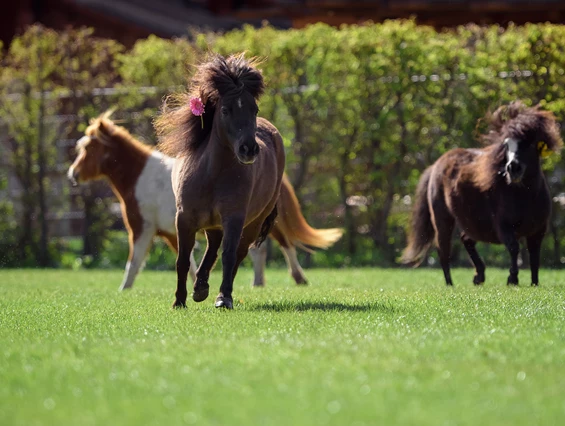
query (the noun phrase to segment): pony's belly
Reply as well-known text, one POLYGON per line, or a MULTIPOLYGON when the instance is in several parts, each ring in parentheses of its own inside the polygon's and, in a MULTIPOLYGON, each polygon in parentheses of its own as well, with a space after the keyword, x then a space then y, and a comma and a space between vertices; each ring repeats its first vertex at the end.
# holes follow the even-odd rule
POLYGON ((500 243, 494 226, 493 219, 488 209, 482 208, 481 203, 474 205, 474 209, 472 203, 463 205, 452 209, 458 225, 467 236, 476 241, 491 243, 500 243))

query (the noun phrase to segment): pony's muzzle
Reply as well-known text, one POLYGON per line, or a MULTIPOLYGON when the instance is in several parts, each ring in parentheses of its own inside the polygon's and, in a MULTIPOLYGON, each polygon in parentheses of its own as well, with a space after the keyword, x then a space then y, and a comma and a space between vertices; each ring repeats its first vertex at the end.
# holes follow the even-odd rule
POLYGON ((243 143, 239 146, 237 154, 238 160, 243 164, 253 164, 255 161, 259 153, 259 145, 255 142, 249 144, 243 143))
POLYGON ((524 174, 525 169, 519 162, 515 161, 510 161, 506 166, 506 173, 511 183, 519 183, 521 180, 524 174))

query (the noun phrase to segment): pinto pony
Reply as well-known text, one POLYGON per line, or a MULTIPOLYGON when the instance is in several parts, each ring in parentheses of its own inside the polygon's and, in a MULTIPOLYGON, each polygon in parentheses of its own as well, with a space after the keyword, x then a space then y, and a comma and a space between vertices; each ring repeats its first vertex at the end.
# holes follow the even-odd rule
MULTIPOLYGON (((78 155, 68 171, 68 178, 75 184, 80 181, 88 181, 106 177, 120 202, 123 220, 128 232, 129 246, 129 254, 124 276, 120 290, 131 288, 142 265, 155 235, 163 237, 170 247, 176 251, 177 243, 174 219, 175 211, 174 197, 171 188, 171 173, 174 161, 133 138, 125 128, 116 125, 109 119, 110 113, 108 112, 92 120, 83 137, 77 141, 76 147, 78 155)), ((191 276, 195 279, 195 262, 191 253, 191 276)))
POLYGON ((485 281, 485 264, 475 249, 476 241, 505 245, 510 254, 511 263, 507 285, 518 285, 518 268, 519 238, 526 237, 530 260, 532 285, 539 285, 538 274, 540 259, 540 248, 549 221, 551 206, 550 192, 540 164, 540 157, 552 151, 558 152, 563 144, 554 115, 538 106, 528 108, 519 100, 499 108, 487 119, 490 126, 488 133, 480 137, 488 146, 481 149, 453 149, 444 154, 430 167, 424 171, 417 189, 415 206, 412 218, 412 227, 402 259, 406 263, 420 263, 430 245, 435 241, 447 285, 452 285, 450 270, 451 237, 456 223, 461 229, 461 240, 475 268, 474 284, 479 285, 485 281))
POLYGON ((172 307, 186 307, 187 290, 186 281, 190 265, 189 256, 193 248, 197 231, 204 230, 207 238, 207 249, 197 272, 192 297, 197 303, 205 300, 209 293, 208 276, 216 261, 218 250, 223 241, 222 265, 223 269, 222 283, 215 303, 215 307, 233 309, 233 282, 239 266, 248 253, 249 246, 254 243, 259 246, 270 232, 277 215, 276 205, 280 191, 285 163, 284 148, 281 135, 271 123, 258 116, 257 102, 264 89, 263 78, 254 61, 247 61, 243 55, 224 57, 217 55, 199 66, 191 82, 191 92, 178 96, 176 105, 171 109, 166 101, 162 113, 156 122, 156 129, 161 138, 161 146, 166 153, 180 158, 174 167, 172 177, 177 209, 176 224, 178 243, 176 299, 172 307))
MULTIPOLYGON (((171 180, 171 173, 175 159, 158 152, 138 141, 124 128, 111 121, 109 111, 92 120, 83 137, 76 142, 77 157, 68 171, 68 177, 75 184, 79 181, 88 181, 104 177, 108 179, 114 192, 119 199, 124 220, 128 233, 130 249, 124 277, 120 289, 131 288, 154 236, 161 236, 176 253, 177 249, 175 222, 176 209, 171 180)), ((281 189, 281 194, 277 206, 279 215, 270 236, 279 242, 292 276, 298 285, 308 282, 296 257, 296 246, 309 250, 305 245, 318 248, 327 248, 340 238, 342 233, 341 229, 315 229, 309 226, 302 214, 292 186, 285 175, 281 189)), ((264 271, 266 256, 266 245, 250 250, 255 272, 254 285, 261 286, 265 284, 264 271)), ((196 265, 192 256, 190 274, 195 281, 196 265)))

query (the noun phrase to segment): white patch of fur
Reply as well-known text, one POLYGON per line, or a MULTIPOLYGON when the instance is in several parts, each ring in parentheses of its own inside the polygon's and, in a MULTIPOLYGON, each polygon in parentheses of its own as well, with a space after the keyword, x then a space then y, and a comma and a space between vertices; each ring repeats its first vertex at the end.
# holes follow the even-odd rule
POLYGON ((171 176, 172 170, 175 160, 158 152, 154 151, 148 158, 145 166, 137 181, 135 189, 135 194, 141 215, 144 219, 144 223, 149 224, 160 230, 176 235, 175 223, 176 205, 172 187, 171 176))
POLYGON ((260 247, 251 247, 248 252, 252 260, 254 272, 254 277, 253 286, 265 286, 265 274, 264 274, 266 262, 267 254, 267 245, 265 241, 260 247))
POLYGON ((241 98, 238 98, 237 100, 237 104, 239 108, 242 108, 242 103, 241 98))
POLYGON ((84 135, 86 136, 81 137, 76 143, 75 149, 76 147, 77 152, 85 148, 87 144, 88 144, 92 141, 91 140, 90 136, 84 135))
POLYGON ((74 178, 74 169, 75 169, 73 165, 71 165, 68 170, 67 175, 67 177, 69 180, 73 180, 74 178))

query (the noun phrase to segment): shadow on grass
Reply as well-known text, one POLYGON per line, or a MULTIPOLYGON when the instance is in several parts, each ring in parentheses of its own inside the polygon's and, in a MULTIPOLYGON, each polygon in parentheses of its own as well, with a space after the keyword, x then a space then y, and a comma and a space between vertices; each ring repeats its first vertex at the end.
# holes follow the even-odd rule
POLYGON ((260 311, 289 312, 311 311, 352 312, 370 312, 370 311, 386 313, 395 313, 396 309, 391 305, 375 302, 364 302, 351 304, 338 302, 326 302, 320 301, 316 302, 304 301, 282 301, 278 302, 272 302, 255 305, 249 310, 260 311))

